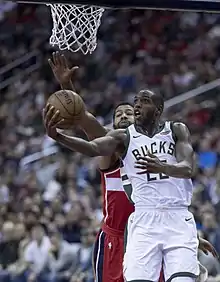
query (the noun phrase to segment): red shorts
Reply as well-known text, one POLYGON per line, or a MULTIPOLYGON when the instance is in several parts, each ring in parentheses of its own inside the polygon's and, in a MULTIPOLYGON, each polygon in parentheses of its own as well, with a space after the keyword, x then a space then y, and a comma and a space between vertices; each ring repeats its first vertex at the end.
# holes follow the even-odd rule
POLYGON ((165 278, 164 277, 163 271, 161 270, 159 281, 160 282, 165 282, 165 278))
POLYGON ((97 236, 94 247, 93 259, 93 263, 95 275, 95 282, 124 282, 123 273, 123 268, 122 266, 124 254, 124 232, 114 230, 104 225, 103 225, 101 230, 97 236))
MULTIPOLYGON (((123 269, 124 245, 124 232, 118 231, 110 228, 103 224, 102 228, 98 234, 94 246, 93 259, 93 263, 95 278, 95 282, 124 282, 123 269)), ((162 271, 158 282, 164 282, 162 271)))

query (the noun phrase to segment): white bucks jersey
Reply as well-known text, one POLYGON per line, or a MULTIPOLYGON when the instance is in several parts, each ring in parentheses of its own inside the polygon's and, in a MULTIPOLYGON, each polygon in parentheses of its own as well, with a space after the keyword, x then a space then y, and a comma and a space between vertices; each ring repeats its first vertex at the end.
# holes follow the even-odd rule
POLYGON ((189 206, 191 202, 192 193, 193 187, 191 179, 183 179, 170 177, 161 173, 156 174, 152 173, 148 173, 140 175, 136 173, 141 170, 135 168, 135 161, 141 156, 148 156, 148 152, 149 152, 157 156, 162 162, 166 162, 170 164, 174 164, 177 163, 175 155, 175 137, 173 136, 171 122, 165 122, 164 127, 161 128, 161 131, 156 134, 151 138, 141 133, 137 132, 134 125, 129 126, 127 130, 128 139, 126 151, 122 161, 121 171, 124 188, 128 196, 135 205, 136 207, 149 206, 156 207, 165 206, 169 207, 176 206, 189 206))

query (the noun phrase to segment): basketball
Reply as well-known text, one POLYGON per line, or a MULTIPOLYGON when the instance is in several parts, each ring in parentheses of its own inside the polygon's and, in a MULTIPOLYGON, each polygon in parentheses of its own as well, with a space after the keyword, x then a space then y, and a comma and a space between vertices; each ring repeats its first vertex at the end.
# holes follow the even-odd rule
POLYGON ((47 102, 49 104, 53 106, 57 110, 59 110, 60 114, 60 115, 64 120, 64 122, 58 127, 62 129, 67 129, 73 126, 73 124, 80 120, 80 119, 85 112, 85 106, 83 101, 81 97, 76 93, 72 91, 68 90, 61 90, 52 94, 49 98, 47 102))

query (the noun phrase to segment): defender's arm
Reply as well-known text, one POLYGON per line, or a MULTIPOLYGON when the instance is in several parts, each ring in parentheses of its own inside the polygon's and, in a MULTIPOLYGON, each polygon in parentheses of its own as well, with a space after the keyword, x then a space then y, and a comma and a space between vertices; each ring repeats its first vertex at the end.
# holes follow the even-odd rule
POLYGON ((176 146, 175 148, 175 152, 176 158, 178 163, 176 164, 171 165, 167 164, 165 166, 165 174, 171 176, 171 177, 182 178, 191 178, 193 175, 194 152, 192 146, 190 139, 190 133, 188 129, 185 124, 181 123, 174 123, 173 125, 173 129, 174 133, 177 138, 176 146))
POLYGON ((116 130, 112 131, 107 135, 104 137, 98 138, 90 142, 82 139, 81 138, 73 137, 59 133, 57 134, 56 141, 63 145, 71 150, 79 152, 83 154, 91 157, 102 156, 107 156, 111 155, 117 151, 118 151, 122 150, 125 141, 127 137, 125 130, 116 130))
MULTIPOLYGON (((75 88, 72 82, 75 73, 79 66, 75 66, 71 68, 68 66, 68 62, 66 56, 58 52, 54 52, 51 59, 48 60, 50 66, 54 75, 54 76, 61 87, 61 89, 67 89, 71 90, 75 92, 75 88)), ((101 137, 105 136, 107 132, 105 128, 101 125, 93 115, 87 111, 86 111, 85 115, 81 120, 79 125, 85 132, 89 138, 90 140, 101 137)))
POLYGON ((85 132, 89 139, 90 140, 105 136, 107 134, 108 130, 99 123, 98 120, 89 112, 87 110, 83 118, 79 121, 79 125, 81 129, 85 132))

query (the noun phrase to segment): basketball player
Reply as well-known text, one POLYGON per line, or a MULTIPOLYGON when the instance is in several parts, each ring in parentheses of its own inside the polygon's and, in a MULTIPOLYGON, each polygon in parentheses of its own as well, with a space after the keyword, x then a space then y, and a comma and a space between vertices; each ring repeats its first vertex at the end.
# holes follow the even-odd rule
MULTIPOLYGON (((99 234, 98 240, 101 235, 108 237, 109 232, 105 232, 103 229, 105 229, 114 225, 118 227, 113 229, 119 230, 118 226, 122 226, 121 230, 124 230, 124 228, 129 212, 126 215, 126 211, 132 209, 130 205, 127 200, 122 193, 117 193, 117 188, 115 192, 106 191, 107 198, 112 205, 112 207, 108 210, 106 215, 106 205, 103 211, 106 221, 105 219, 102 230, 99 234), (126 208, 124 210, 120 208, 119 213, 115 213, 112 208, 115 206, 115 209, 117 212, 122 205, 126 208), (115 215, 122 213, 119 218, 115 215), (125 218, 121 221, 122 225, 119 220, 125 218), (108 223, 108 217, 110 220, 108 223), (118 222, 116 225, 116 220, 118 222)), ((62 57, 58 54, 53 54, 54 62, 50 61, 50 64, 55 75, 57 79, 63 88, 66 87, 70 90, 72 88, 70 75, 72 75, 71 70, 75 69, 75 67, 70 70, 67 65, 64 57, 62 57), (61 77, 66 78, 69 73, 69 78, 64 83, 61 77)), ((132 106, 126 103, 120 105, 115 109, 114 118, 114 128, 120 128, 127 127, 132 121, 131 114, 132 110, 132 106)), ((123 281, 121 271, 118 267, 114 267, 114 264, 106 264, 106 269, 104 272, 103 282, 104 281, 123 281), (120 279, 111 279, 111 275, 107 275, 111 272, 113 274, 118 272, 120 279)), ((118 178, 120 174, 117 168, 113 174, 109 171, 105 173, 101 172, 102 174, 102 179, 105 180, 106 184, 111 183, 118 183, 119 190, 123 190, 122 189, 120 182, 118 178)), ((118 157, 114 155, 109 158, 107 157, 101 159, 100 162, 101 170, 103 168, 108 170, 109 166, 117 164, 118 157)), ((205 252, 209 251, 216 255, 215 251, 209 242, 201 239, 200 242, 200 248, 205 252)), ((106 244, 111 251, 109 252, 106 251, 106 262, 109 253, 114 256, 113 250, 111 250, 112 246, 112 242, 108 242, 106 237, 106 244)), ((89 134, 94 136, 99 133, 99 124, 92 133, 90 129, 89 134)), ((116 265, 121 265, 121 258, 118 254, 115 256, 119 258, 119 264, 115 258, 114 260, 116 265)), ((100 272, 96 271, 97 277, 98 282, 100 280, 98 277, 102 275, 103 271, 100 272)), ((121 249, 119 249, 119 254, 122 254, 122 244, 118 243, 121 245, 121 249)), ((94 122, 94 118, 92 115, 92 122, 94 122)), ((84 124, 88 124, 91 121, 88 121, 84 124)), ((52 118, 56 124, 56 119, 52 118)), ((117 242, 113 245, 117 246, 117 242)), ((95 262, 98 262, 97 258, 95 262)), ((97 267, 99 265, 96 263, 97 267)), ((112 189, 112 186, 109 187, 112 189)), ((51 116, 49 120, 50 122, 51 116)), ((98 252, 99 254, 102 252, 98 252)), ((97 243, 96 248, 97 250, 97 243)))
MULTIPOLYGON (((74 137, 75 147, 80 146, 77 151, 81 150, 85 154, 91 156, 101 156, 110 155, 118 150, 123 160, 123 172, 122 178, 123 182, 130 180, 132 185, 126 185, 128 195, 135 205, 135 212, 129 217, 128 228, 128 241, 124 261, 124 274, 127 281, 137 282, 144 281, 157 281, 163 260, 165 280, 179 282, 193 282, 199 274, 199 267, 197 259, 198 244, 196 226, 192 215, 187 208, 190 204, 192 193, 192 184, 190 179, 193 169, 193 150, 191 145, 189 132, 184 124, 167 122, 160 124, 160 117, 163 111, 163 98, 148 90, 142 90, 134 99, 135 124, 130 126, 125 130, 121 129, 110 132, 108 136, 88 142, 74 137), (148 164, 143 163, 143 158, 148 164)), ((61 143, 66 140, 66 136, 58 133, 56 139, 61 143)))
MULTIPOLYGON (((101 181, 103 197, 103 214, 104 218, 101 229, 97 237, 94 248, 94 265, 96 282, 123 282, 123 269, 122 265, 124 254, 124 232, 129 216, 134 210, 134 206, 128 199, 124 192, 120 172, 120 166, 117 154, 113 154, 109 157, 101 157, 99 161, 99 167, 101 175, 101 181)), ((126 128, 134 122, 134 115, 133 108, 129 103, 124 103, 118 105, 115 109, 113 117, 114 128, 126 128)))

